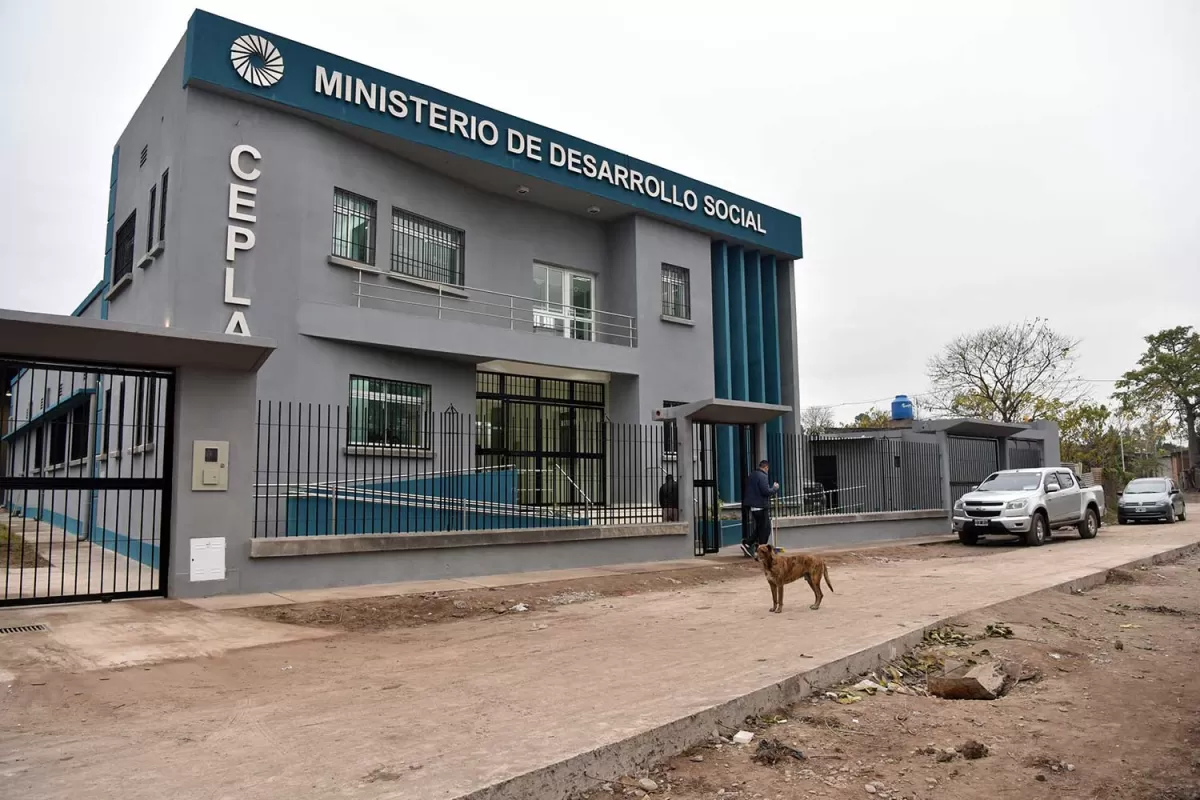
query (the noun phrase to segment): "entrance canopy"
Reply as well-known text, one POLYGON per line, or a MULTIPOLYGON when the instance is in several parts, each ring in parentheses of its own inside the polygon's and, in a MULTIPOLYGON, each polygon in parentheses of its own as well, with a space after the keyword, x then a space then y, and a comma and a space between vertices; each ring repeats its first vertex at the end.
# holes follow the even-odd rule
POLYGON ((656 409, 654 415, 655 421, 689 419, 694 423, 708 423, 742 425, 764 424, 782 416, 792 410, 790 406, 713 398, 697 401, 678 406, 656 409))
POLYGON ((0 355, 19 358, 23 357, 51 361, 137 366, 214 368, 243 372, 256 372, 274 350, 274 342, 268 339, 221 334, 187 333, 162 327, 0 309, 0 355))
POLYGON ((919 430, 930 432, 944 431, 947 435, 954 436, 980 438, 1007 438, 1028 430, 1030 426, 1025 424, 996 422, 988 420, 970 419, 946 419, 925 421, 920 426, 919 430))

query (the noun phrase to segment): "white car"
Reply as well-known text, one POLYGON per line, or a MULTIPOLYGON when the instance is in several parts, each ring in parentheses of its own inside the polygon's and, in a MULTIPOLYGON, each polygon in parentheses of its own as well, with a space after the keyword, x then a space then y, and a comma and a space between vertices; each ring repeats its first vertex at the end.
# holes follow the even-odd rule
POLYGON ((963 545, 975 545, 981 537, 994 535, 1017 536, 1026 546, 1040 546, 1050 539, 1054 530, 1074 528, 1084 540, 1094 538, 1100 529, 1104 498, 1103 487, 1083 487, 1074 473, 1063 466, 1033 469, 1006 470, 993 473, 978 486, 955 502, 953 508, 953 527, 963 545))

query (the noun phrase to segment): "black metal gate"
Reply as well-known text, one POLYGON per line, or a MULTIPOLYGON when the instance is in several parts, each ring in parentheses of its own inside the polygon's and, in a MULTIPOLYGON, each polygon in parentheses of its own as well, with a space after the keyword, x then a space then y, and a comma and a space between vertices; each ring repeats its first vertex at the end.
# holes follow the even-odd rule
POLYGON ((998 440, 950 436, 948 440, 949 451, 948 456, 950 472, 951 502, 955 502, 999 468, 998 440))
POLYGON ((174 421, 174 377, 171 371, 0 358, 3 397, 0 401, 0 568, 3 572, 0 606, 157 596, 165 595, 169 544, 174 421))
POLYGON ((693 425, 693 474, 695 555, 699 556, 719 552, 721 545, 721 505, 717 481, 718 469, 716 431, 715 425, 707 423, 693 425))

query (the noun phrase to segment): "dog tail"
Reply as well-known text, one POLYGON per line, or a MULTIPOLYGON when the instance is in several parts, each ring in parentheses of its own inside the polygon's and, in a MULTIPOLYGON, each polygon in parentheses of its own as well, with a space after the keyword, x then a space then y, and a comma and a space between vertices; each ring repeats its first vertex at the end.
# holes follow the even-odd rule
POLYGON ((828 587, 831 592, 835 591, 834 590, 830 581, 829 576, 829 571, 827 565, 823 571, 824 580, 828 587))

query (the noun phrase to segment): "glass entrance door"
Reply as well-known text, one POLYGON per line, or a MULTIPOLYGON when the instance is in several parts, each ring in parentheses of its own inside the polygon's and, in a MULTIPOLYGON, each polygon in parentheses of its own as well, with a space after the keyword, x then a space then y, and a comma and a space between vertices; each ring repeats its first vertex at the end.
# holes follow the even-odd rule
POLYGON ((534 296, 534 321, 536 330, 550 332, 569 338, 590 341, 594 339, 594 277, 588 274, 538 263, 533 264, 534 296))

